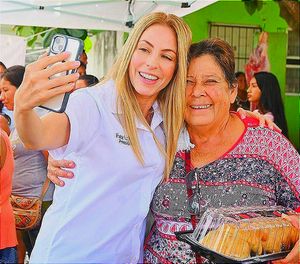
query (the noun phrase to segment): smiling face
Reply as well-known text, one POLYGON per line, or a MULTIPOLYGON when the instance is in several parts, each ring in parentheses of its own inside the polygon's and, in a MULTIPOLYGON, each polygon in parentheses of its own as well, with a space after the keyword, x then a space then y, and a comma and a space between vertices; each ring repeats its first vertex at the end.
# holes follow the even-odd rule
POLYGON ((254 77, 250 80, 250 84, 248 90, 247 89, 248 94, 247 96, 249 101, 252 102, 258 103, 260 99, 261 95, 261 91, 259 87, 258 86, 256 79, 254 77))
POLYGON ((8 81, 4 78, 3 77, 0 81, 0 100, 8 110, 13 110, 14 108, 14 96, 16 91, 16 87, 14 86, 8 81))
POLYGON ((165 88, 173 77, 176 68, 177 58, 177 41, 175 32, 169 27, 165 25, 154 24, 144 31, 139 40, 130 62, 129 69, 129 78, 134 88, 137 99, 139 103, 143 103, 143 101, 154 101, 161 90, 165 88))
POLYGON ((224 74, 220 67, 212 56, 206 54, 191 60, 188 70, 186 94, 187 105, 185 115, 185 119, 188 125, 197 126, 219 126, 229 115, 230 104, 234 102, 237 92, 236 88, 229 88, 229 85, 225 78, 224 74))

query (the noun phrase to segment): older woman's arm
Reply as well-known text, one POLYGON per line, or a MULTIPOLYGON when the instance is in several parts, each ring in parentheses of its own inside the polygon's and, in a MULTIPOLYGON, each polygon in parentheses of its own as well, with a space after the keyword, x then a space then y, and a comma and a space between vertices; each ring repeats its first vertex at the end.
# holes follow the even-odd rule
POLYGON ((76 166, 74 162, 70 160, 54 160, 49 154, 48 161, 48 170, 47 177, 55 184, 61 187, 65 185, 65 183, 60 177, 70 179, 74 177, 74 175, 72 171, 69 170, 72 169, 76 166))

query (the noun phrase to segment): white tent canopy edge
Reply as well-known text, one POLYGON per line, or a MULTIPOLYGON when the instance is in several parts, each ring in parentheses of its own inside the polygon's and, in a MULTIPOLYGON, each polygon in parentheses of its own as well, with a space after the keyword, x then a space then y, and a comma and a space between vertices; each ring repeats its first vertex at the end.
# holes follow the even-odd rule
POLYGON ((62 1, 54 0, 0 0, 0 24, 36 26, 90 29, 112 30, 119 31, 129 31, 131 26, 142 16, 147 13, 159 11, 176 14, 181 17, 188 14, 205 7, 217 1, 217 0, 151 0, 101 0, 95 1, 73 0, 66 0, 62 1))

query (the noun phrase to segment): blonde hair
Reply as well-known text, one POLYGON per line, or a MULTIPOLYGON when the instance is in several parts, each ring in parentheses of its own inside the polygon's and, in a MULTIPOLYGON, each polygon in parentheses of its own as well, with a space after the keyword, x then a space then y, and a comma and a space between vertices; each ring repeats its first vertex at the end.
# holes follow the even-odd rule
POLYGON ((173 163, 176 150, 178 137, 180 129, 183 123, 185 104, 185 94, 187 63, 187 55, 188 49, 191 43, 191 31, 185 22, 180 18, 172 14, 167 14, 161 12, 151 13, 143 17, 136 23, 111 70, 104 80, 113 79, 117 88, 117 102, 123 114, 122 122, 126 133, 130 140, 131 146, 138 160, 143 164, 144 162, 140 143, 138 137, 136 125, 136 117, 150 130, 157 145, 162 153, 166 156, 165 174, 165 179, 167 179, 173 163), (169 26, 175 32, 177 40, 177 65, 172 79, 168 85, 159 94, 157 99, 162 113, 163 119, 164 132, 166 137, 166 149, 163 148, 143 115, 135 96, 133 87, 130 81, 128 68, 132 57, 138 42, 141 36, 145 30, 155 24, 160 24, 169 26))

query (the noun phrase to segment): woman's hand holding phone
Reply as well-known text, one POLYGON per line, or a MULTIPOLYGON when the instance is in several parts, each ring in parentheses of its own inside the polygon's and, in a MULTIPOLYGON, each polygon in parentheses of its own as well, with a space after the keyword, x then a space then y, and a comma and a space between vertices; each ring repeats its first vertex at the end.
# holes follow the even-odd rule
POLYGON ((68 75, 63 75, 50 79, 50 77, 59 73, 73 70, 79 67, 80 63, 79 61, 65 61, 71 55, 67 51, 59 54, 50 56, 44 56, 40 58, 26 67, 22 85, 17 89, 15 97, 15 106, 17 111, 25 111, 30 110, 37 106, 42 105, 50 99, 58 95, 70 92, 74 87, 75 82, 79 77, 79 73, 72 73, 68 75))

